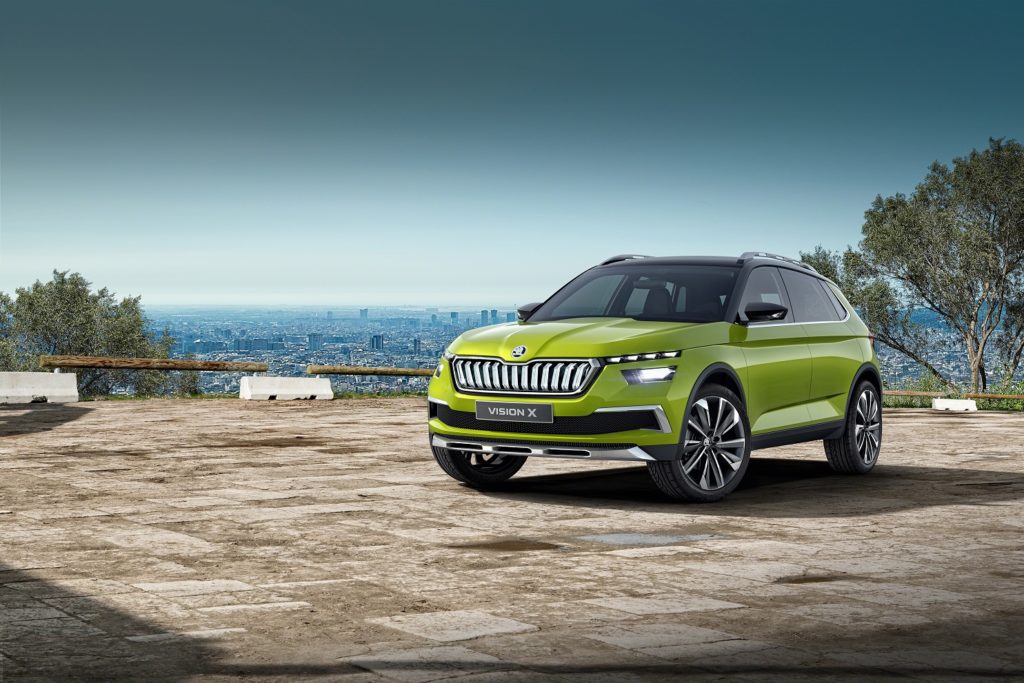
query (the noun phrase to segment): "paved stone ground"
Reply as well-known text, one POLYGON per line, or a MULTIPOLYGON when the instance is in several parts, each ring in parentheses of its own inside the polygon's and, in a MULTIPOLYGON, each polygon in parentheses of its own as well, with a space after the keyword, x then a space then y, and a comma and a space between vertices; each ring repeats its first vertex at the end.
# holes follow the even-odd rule
POLYGON ((425 681, 459 677, 461 681, 814 680, 1007 680, 1024 670, 1024 415, 889 411, 881 465, 867 478, 831 475, 818 444, 764 451, 753 461, 745 486, 724 503, 701 507, 662 499, 642 468, 578 462, 531 461, 504 492, 481 494, 448 480, 429 458, 422 399, 282 403, 216 400, 116 402, 0 409, 0 680, 262 680, 425 681))

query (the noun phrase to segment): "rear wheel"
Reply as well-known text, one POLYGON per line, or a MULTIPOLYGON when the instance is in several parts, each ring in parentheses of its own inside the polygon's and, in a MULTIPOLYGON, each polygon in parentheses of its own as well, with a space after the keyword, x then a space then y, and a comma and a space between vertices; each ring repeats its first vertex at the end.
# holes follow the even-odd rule
POLYGON ((825 452, 830 465, 836 472, 862 474, 869 472, 876 464, 880 451, 882 435, 882 418, 880 397, 876 388, 870 381, 864 381, 859 384, 854 394, 854 399, 847 412, 846 427, 842 436, 836 439, 824 439, 825 452))
POLYGON ((724 387, 716 385, 705 385, 698 392, 689 412, 683 431, 681 457, 668 461, 647 462, 649 472, 660 490, 671 497, 696 502, 712 502, 722 499, 737 487, 746 471, 750 455, 749 425, 744 406, 736 394, 724 387))
POLYGON ((524 466, 527 457, 464 451, 432 446, 433 455, 440 466, 448 475, 457 480, 479 489, 486 489, 498 486, 510 478, 524 466))

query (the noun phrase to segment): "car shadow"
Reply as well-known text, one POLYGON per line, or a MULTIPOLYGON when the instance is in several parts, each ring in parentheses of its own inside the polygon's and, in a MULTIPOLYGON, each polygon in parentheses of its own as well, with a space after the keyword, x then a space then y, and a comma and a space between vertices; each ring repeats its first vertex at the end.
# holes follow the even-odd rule
MULTIPOLYGON (((29 572, 0 563, 0 656, 0 681, 118 681, 122 680, 171 681, 190 680, 207 670, 216 656, 215 650, 205 641, 166 633, 166 629, 107 603, 103 597, 91 597, 87 586, 80 581, 63 583, 58 580, 43 580, 29 572)), ((123 593, 109 597, 115 599, 132 595, 123 593)))
POLYGON ((78 404, 59 404, 39 403, 37 404, 8 404, 0 405, 0 438, 11 436, 17 436, 48 431, 62 425, 73 421, 90 412, 93 408, 78 404))
POLYGON ((644 467, 629 466, 549 475, 523 476, 510 480, 499 490, 488 492, 487 496, 587 507, 659 511, 698 512, 703 515, 774 517, 811 517, 872 515, 884 510, 894 511, 952 504, 984 505, 1024 498, 1024 475, 1014 472, 964 467, 938 467, 879 464, 869 475, 844 475, 833 472, 825 461, 763 457, 752 457, 745 477, 736 491, 718 503, 695 506, 672 500, 658 490, 644 467))

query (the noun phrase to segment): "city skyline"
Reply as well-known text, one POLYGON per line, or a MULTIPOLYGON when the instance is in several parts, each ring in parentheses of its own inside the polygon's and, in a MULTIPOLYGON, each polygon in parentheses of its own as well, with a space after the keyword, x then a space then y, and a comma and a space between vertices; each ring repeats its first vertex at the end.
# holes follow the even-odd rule
POLYGON ((53 269, 75 271, 121 295, 140 295, 146 304, 474 305, 544 299, 573 276, 615 253, 734 255, 760 249, 794 256, 819 244, 835 250, 858 241, 864 213, 875 196, 911 191, 935 159, 947 163, 996 137, 1024 138, 1024 90, 1012 87, 1024 65, 1024 52, 1013 50, 1024 7, 1017 2, 862 2, 853 6, 815 2, 445 2, 204 2, 50 1, 6 4, 0 10, 0 139, 0 292, 48 279, 53 269))

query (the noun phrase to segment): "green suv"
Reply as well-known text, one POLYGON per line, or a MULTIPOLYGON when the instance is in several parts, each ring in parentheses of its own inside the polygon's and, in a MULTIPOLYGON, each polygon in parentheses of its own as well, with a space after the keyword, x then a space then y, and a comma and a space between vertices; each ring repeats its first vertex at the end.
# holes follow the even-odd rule
POLYGON ((496 486, 518 472, 528 456, 645 462, 657 486, 670 497, 702 502, 719 500, 736 488, 747 471, 751 450, 821 439, 829 464, 840 473, 867 473, 879 456, 882 435, 881 384, 873 337, 835 284, 799 261, 755 251, 738 257, 613 257, 579 275, 544 302, 520 307, 518 322, 473 329, 458 337, 443 355, 428 388, 430 444, 438 464, 453 478, 480 489, 496 486))

